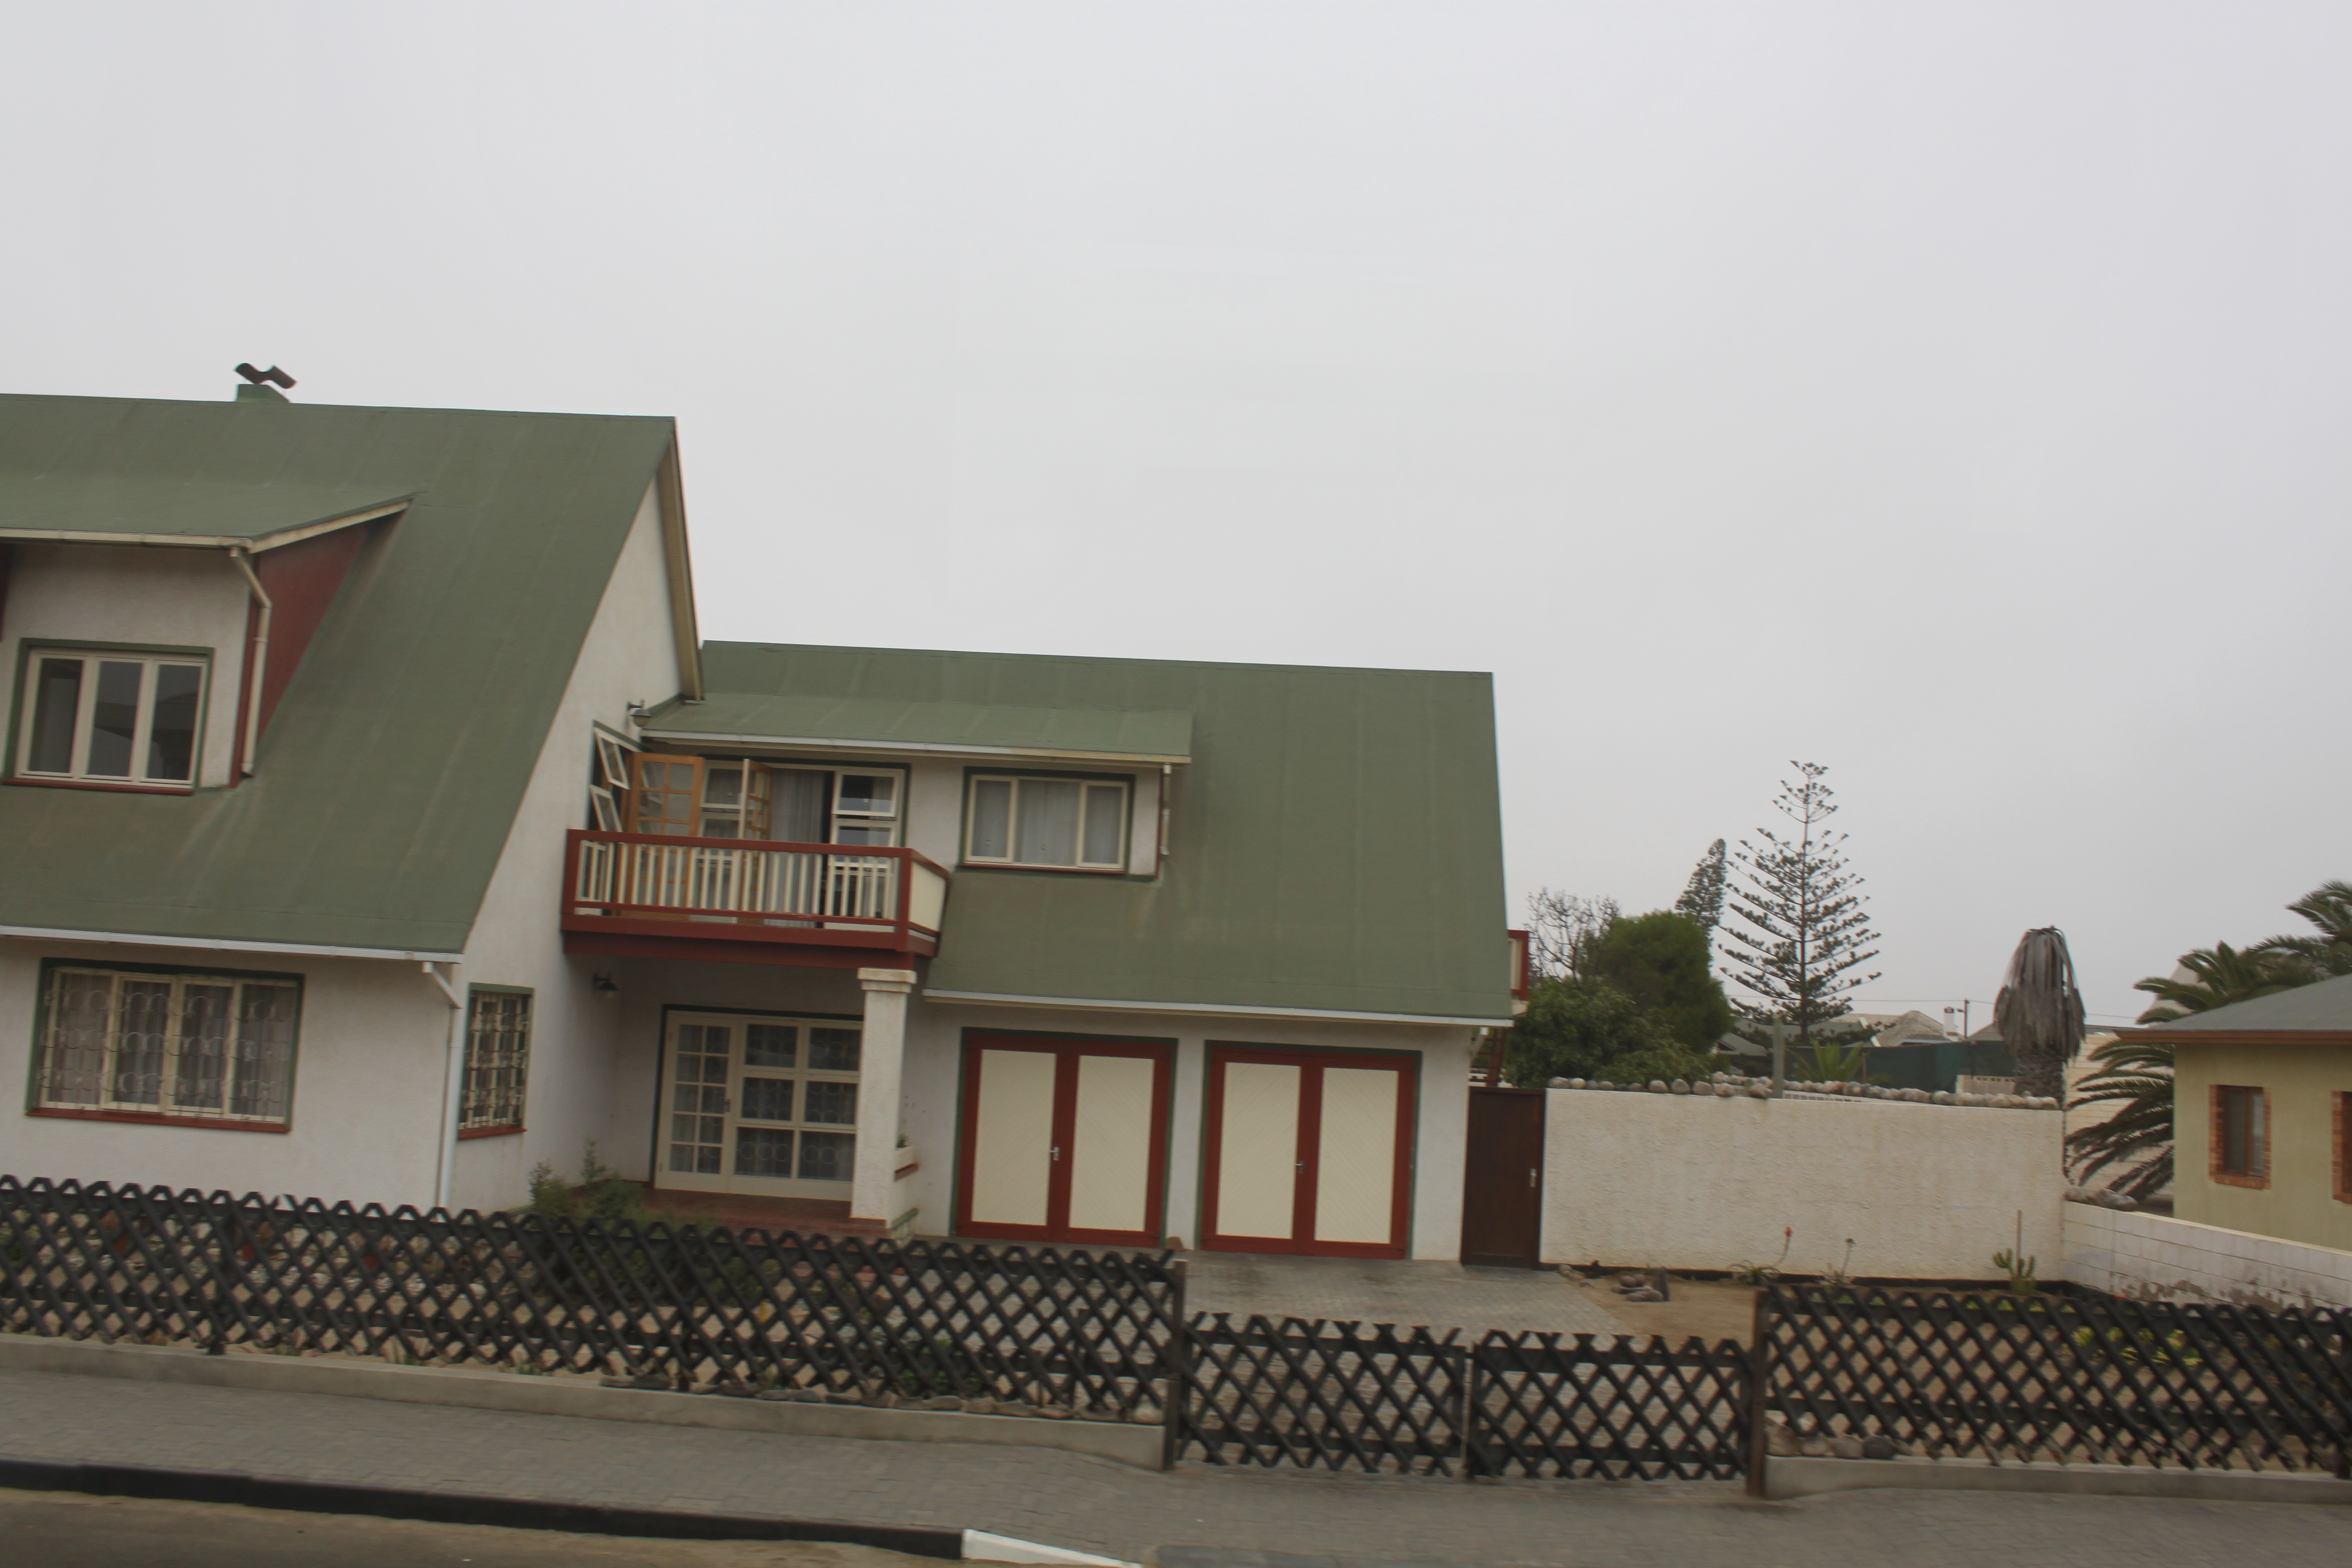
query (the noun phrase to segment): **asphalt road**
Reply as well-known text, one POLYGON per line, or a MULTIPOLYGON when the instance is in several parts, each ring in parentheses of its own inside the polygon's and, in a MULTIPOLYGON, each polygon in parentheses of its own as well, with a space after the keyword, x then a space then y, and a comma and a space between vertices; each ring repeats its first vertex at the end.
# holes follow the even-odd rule
POLYGON ((257 1510, 238 1507, 94 1497, 75 1493, 0 1491, 0 1562, 32 1568, 939 1568, 939 1561, 861 1546, 782 1542, 668 1542, 257 1510))

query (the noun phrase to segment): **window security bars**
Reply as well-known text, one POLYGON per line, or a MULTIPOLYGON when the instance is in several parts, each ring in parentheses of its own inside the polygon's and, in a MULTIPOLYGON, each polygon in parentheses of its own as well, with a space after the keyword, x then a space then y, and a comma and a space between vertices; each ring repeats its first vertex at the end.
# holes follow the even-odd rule
POLYGON ((297 1350, 659 1378, 672 1386, 746 1394, 771 1388, 874 1403, 956 1396, 1046 1405, 1102 1418, 1158 1422, 1167 1395, 1167 1348, 1182 1310, 1181 1270, 1169 1258, 651 1226, 606 1227, 513 1215, 357 1206, 0 1177, 0 1331, 278 1351, 297 1350))
POLYGON ((1747 1352, 1734 1342, 1672 1347, 1664 1339, 1492 1331, 1475 1341, 1381 1325, 1253 1317, 1238 1327, 1223 1313, 1194 1317, 1180 1348, 1187 1391, 1171 1451, 1217 1464, 1293 1465, 1376 1472, 1613 1479, 1730 1479, 1744 1471, 1748 1397, 1747 1352))
POLYGON ((35 1086, 35 1104, 42 1110, 281 1126, 288 1122, 299 989, 295 984, 199 974, 176 975, 59 966, 51 969, 35 1086))
POLYGON ((2346 1478, 2352 1455, 2352 1312, 2326 1309, 2270 1312, 2233 1306, 2137 1302, 2094 1297, 1906 1293, 1873 1289, 1781 1287, 1769 1290, 1762 1310, 1768 1402, 1800 1434, 1884 1436, 1919 1456, 2152 1466, 2324 1470, 2346 1478))
POLYGON ((523 1126, 530 1029, 530 996, 525 994, 475 991, 470 997, 467 1046, 459 1125, 460 1131, 520 1129, 523 1126))

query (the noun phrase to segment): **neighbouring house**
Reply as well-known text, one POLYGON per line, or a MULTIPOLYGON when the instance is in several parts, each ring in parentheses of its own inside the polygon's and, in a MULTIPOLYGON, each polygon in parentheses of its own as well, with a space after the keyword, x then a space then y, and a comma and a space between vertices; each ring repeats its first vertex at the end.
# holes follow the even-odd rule
MULTIPOLYGON (((0 1068, 27 1086, 0 1166, 12 1173, 482 1208, 519 1204, 538 1162, 575 1170, 589 1139, 608 1165, 725 1216, 854 1231, 1431 1258, 1457 1254, 1471 1051, 1512 1013, 1490 680, 1487 675, 704 642, 697 635, 677 436, 668 419, 305 405, 249 387, 225 403, 0 397, 0 665, 10 676, 0 802, 0 1068)), ((887 605, 890 570, 868 561, 860 602, 887 605)), ((779 581, 776 630, 789 635, 801 584, 779 581)))
POLYGON ((2173 1214, 2184 1221, 2343 1251, 2352 1251, 2352 976, 2343 976, 2121 1033, 2175 1048, 2173 1214))

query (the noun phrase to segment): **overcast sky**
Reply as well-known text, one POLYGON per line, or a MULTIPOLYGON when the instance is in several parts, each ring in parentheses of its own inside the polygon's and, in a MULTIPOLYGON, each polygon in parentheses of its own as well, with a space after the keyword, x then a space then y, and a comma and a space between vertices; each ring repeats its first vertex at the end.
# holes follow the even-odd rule
POLYGON ((225 398, 239 359, 287 366, 305 401, 668 414, 680 418, 706 637, 1495 671, 1514 918, 1538 885, 1664 905, 1711 838, 1753 834, 1792 758, 1827 763, 1885 942, 1874 1005, 1988 1005, 2021 931, 2053 921, 2069 932, 2096 1016, 2137 1013, 2131 984, 2188 947, 2290 928, 2283 903, 2352 866, 2346 641, 2352 390, 2352 10, 2340 4, 1366 5, 37 5, 0 4, 0 132, 9 152, 0 278, 0 386, 22 392, 225 398))

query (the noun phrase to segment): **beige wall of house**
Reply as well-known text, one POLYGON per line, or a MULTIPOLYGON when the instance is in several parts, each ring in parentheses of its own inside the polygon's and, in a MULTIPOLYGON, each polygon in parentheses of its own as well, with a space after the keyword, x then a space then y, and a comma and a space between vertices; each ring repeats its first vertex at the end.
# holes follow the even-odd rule
POLYGON ((2336 1196, 2335 1105, 2337 1093, 2352 1093, 2352 1046, 2243 1046, 2199 1044, 2176 1046, 2175 1215, 2185 1221, 2341 1250, 2352 1250, 2352 1204, 2336 1196), (2244 1086, 2264 1089, 2269 1143, 2266 1185, 2255 1188, 2217 1180, 2212 1173, 2211 1107, 2216 1086, 2244 1086))
POLYGON ((523 1133, 462 1140, 457 1146, 451 1195, 457 1206, 504 1207, 524 1201, 530 1168, 543 1159, 568 1174, 576 1171, 586 1138, 609 1139, 624 1035, 620 1008, 598 998, 592 984, 596 962, 565 955, 558 922, 566 830, 585 826, 594 726, 629 737, 628 703, 652 704, 675 696, 682 685, 672 622, 658 486, 648 488, 569 681, 474 925, 458 975, 459 984, 524 987, 533 992, 531 1047, 523 1133))
POLYGON ((2012 1246, 2021 1219, 2024 1248, 2049 1279, 2061 1270, 2060 1113, 1860 1100, 1802 1100, 1557 1089, 1548 1093, 1543 1258, 1547 1261, 1727 1270, 1745 1263, 1770 1265, 1782 1254, 1784 1227, 1794 1232, 1782 1267, 1791 1273, 1820 1274, 1840 1266, 1853 1237, 1850 1269, 1855 1277, 1962 1279, 1999 1278, 1990 1255, 2012 1246))
POLYGON ((127 943, 81 943, 0 940, 0 1079, 22 1095, 0 1137, 0 1171, 21 1177, 42 1176, 419 1205, 431 1202, 438 1138, 441 1076, 447 1011, 440 992, 414 963, 127 943), (31 1072, 44 958, 106 967, 138 964, 185 974, 256 973, 300 976, 303 986, 294 1061, 289 1128, 281 1132, 31 1115, 31 1072))
POLYGON ((53 640, 209 649, 197 784, 207 788, 230 784, 250 591, 225 550, 18 542, 14 546, 0 623, 0 672, 19 684, 0 709, 13 713, 19 743, 25 717, 19 655, 25 644, 53 640))

